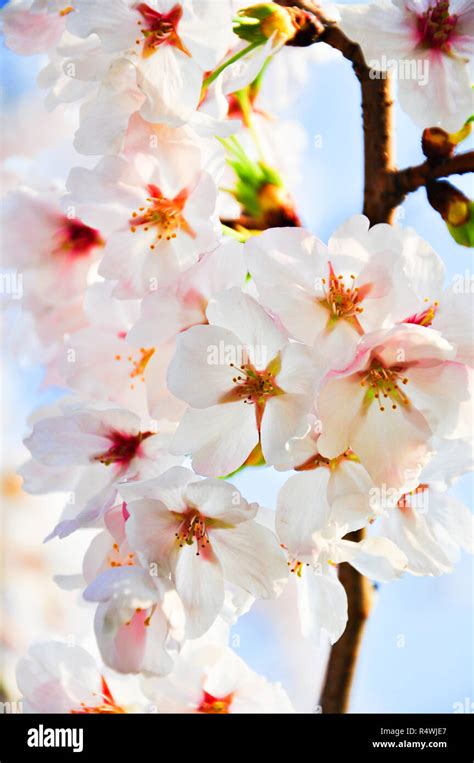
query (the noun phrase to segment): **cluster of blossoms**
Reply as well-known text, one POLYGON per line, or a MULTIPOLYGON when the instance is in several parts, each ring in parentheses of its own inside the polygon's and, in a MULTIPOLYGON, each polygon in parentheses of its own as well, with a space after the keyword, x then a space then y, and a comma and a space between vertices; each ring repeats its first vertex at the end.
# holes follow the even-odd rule
MULTIPOLYGON (((61 586, 81 588, 84 600, 95 604, 95 635, 102 660, 112 676, 109 684, 86 651, 58 643, 37 645, 18 667, 18 685, 29 711, 86 713, 159 712, 290 712, 291 704, 283 689, 254 674, 227 645, 230 625, 258 599, 278 597, 286 585, 296 586, 303 636, 335 642, 346 629, 347 597, 336 570, 345 561, 371 579, 386 582, 405 574, 437 575, 451 571, 461 548, 473 550, 470 512, 446 492, 454 480, 471 468, 471 349, 469 296, 446 286, 443 261, 413 230, 382 224, 370 228, 368 218, 358 214, 339 227, 326 243, 296 224, 296 212, 279 174, 262 156, 272 152, 267 115, 257 107, 257 97, 269 60, 287 55, 285 45, 297 32, 292 12, 268 3, 245 9, 227 0, 134 0, 10 3, 2 14, 7 45, 20 54, 49 53, 49 62, 39 76, 50 106, 79 103, 75 151, 96 158, 77 162, 61 191, 21 187, 6 198, 4 245, 8 266, 24 276, 20 337, 30 334, 50 381, 66 391, 65 396, 35 414, 25 443, 32 457, 21 469, 24 489, 32 494, 67 493, 66 507, 48 539, 63 538, 86 528, 97 529, 78 576, 58 576, 61 586), (273 512, 247 500, 232 483, 232 474, 253 466, 264 479, 266 466, 288 473, 273 512), (143 675, 139 698, 117 696, 112 673, 143 675), (255 137, 259 156, 253 160, 244 146, 255 137), (238 208, 236 225, 223 224, 238 208)), ((443 66, 464 67, 461 55, 469 44, 468 11, 454 9, 447 21, 440 1, 372 8, 369 25, 353 7, 342 10, 342 25, 376 58, 370 36, 383 24, 411 41, 407 46, 443 66)), ((455 79, 445 103, 430 101, 429 123, 466 119, 462 77, 455 79)))

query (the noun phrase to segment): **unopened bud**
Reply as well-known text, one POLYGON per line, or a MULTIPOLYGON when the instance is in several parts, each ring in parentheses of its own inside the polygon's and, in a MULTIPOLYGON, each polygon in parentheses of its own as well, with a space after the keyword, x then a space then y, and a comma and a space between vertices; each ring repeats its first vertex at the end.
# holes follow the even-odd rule
POLYGON ((446 181, 432 181, 427 186, 427 196, 430 204, 441 216, 446 223, 449 231, 454 240, 459 244, 465 246, 470 247, 474 247, 474 203, 459 190, 446 181))
POLYGON ((269 39, 274 37, 276 43, 283 44, 295 36, 297 30, 293 23, 291 11, 272 2, 258 4, 239 10, 234 23, 234 34, 252 43, 259 43, 263 44, 269 39))
POLYGON ((449 133, 442 129, 437 127, 426 128, 423 132, 422 137, 422 149, 425 156, 432 161, 441 161, 452 156, 457 145, 465 139, 471 133, 472 127, 472 120, 468 120, 458 132, 454 133, 449 133))
POLYGON ((446 181, 433 181, 428 183, 426 188, 428 200, 430 204, 441 216, 449 225, 457 226, 465 223, 469 218, 469 210, 470 200, 462 192, 446 181))
POLYGON ((283 186, 272 183, 267 183, 260 188, 258 195, 258 201, 260 209, 260 219, 265 223, 264 227, 298 227, 300 222, 290 195, 283 186))
POLYGON ((285 42, 293 37, 296 33, 296 29, 292 21, 291 14, 284 8, 276 5, 276 9, 269 15, 262 20, 261 27, 262 32, 267 39, 270 39, 276 32, 276 38, 278 42, 285 42))

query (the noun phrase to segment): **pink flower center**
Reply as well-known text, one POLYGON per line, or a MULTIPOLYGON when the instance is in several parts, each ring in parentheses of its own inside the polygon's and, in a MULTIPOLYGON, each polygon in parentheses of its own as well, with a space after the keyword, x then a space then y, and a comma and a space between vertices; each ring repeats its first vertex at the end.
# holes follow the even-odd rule
POLYGON ((143 441, 154 434, 152 431, 140 432, 135 435, 125 434, 118 431, 113 431, 107 436, 111 443, 110 448, 103 453, 96 455, 93 459, 107 466, 113 463, 121 465, 127 465, 136 456, 143 441))
MULTIPOLYGON (((435 318, 439 304, 436 300, 434 303, 430 305, 424 310, 407 318, 402 322, 406 323, 411 323, 427 327, 431 326, 433 321, 435 318)), ((429 301, 428 299, 425 299, 425 303, 429 301)))
POLYGON ((130 222, 131 232, 135 233, 139 227, 145 232, 151 229, 155 229, 156 235, 155 242, 150 245, 150 249, 154 250, 157 242, 164 240, 169 241, 176 238, 178 232, 182 231, 194 239, 196 234, 188 224, 184 216, 183 211, 189 194, 185 189, 172 199, 166 198, 157 186, 151 184, 146 187, 150 195, 146 200, 149 206, 140 207, 138 211, 133 212, 130 222))
POLYGON ((75 257, 84 257, 89 255, 91 250, 99 246, 103 246, 104 242, 101 237, 99 231, 84 224, 78 219, 70 219, 65 216, 61 218, 60 225, 53 238, 54 242, 53 254, 66 254, 75 257))
POLYGON ((378 404, 380 411, 385 411, 384 401, 391 402, 392 409, 397 409, 398 405, 408 405, 410 401, 403 390, 402 386, 408 384, 408 379, 398 370, 394 368, 388 369, 384 367, 379 363, 374 361, 369 370, 361 373, 361 379, 360 383, 362 387, 367 387, 364 403, 369 404, 376 400, 378 404))
POLYGON ((371 288, 371 284, 367 284, 359 287, 355 285, 356 276, 352 274, 349 276, 350 282, 347 286, 343 274, 336 274, 331 263, 329 263, 329 279, 322 278, 324 295, 324 299, 320 300, 321 304, 329 311, 332 320, 343 319, 351 319, 357 323, 357 315, 363 312, 363 308, 361 304, 363 300, 371 288))
POLYGON ((417 28, 419 39, 419 44, 432 49, 438 49, 444 52, 448 52, 451 37, 457 24, 458 15, 449 13, 449 0, 434 0, 425 12, 417 16, 417 28))
POLYGON ((218 698, 203 690, 201 702, 197 708, 197 712, 212 714, 228 714, 233 697, 232 693, 221 698, 218 698))
MULTIPOLYGON (((144 38, 143 51, 142 53, 145 58, 153 55, 160 46, 165 45, 172 45, 191 58, 191 54, 182 41, 178 33, 178 26, 183 14, 182 6, 177 4, 167 13, 161 13, 151 8, 145 3, 141 3, 136 6, 136 10, 141 14, 143 20, 136 22, 141 28, 141 32, 144 38)), ((142 41, 138 38, 135 44, 140 45, 142 41)))

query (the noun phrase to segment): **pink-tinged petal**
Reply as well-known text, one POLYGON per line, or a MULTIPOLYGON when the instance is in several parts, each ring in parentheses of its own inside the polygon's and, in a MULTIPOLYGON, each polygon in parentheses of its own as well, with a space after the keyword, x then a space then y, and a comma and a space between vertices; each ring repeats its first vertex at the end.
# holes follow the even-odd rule
POLYGON ((240 346, 247 347, 253 355, 253 364, 257 369, 262 370, 275 358, 286 342, 285 336, 277 329, 272 319, 258 303, 251 297, 245 294, 239 288, 233 288, 208 302, 207 315, 209 322, 216 326, 221 326, 234 334, 238 338, 240 346))
POLYGON ((175 585, 185 610, 186 616, 186 634, 188 638, 197 638, 207 631, 220 612, 224 603, 224 584, 221 564, 211 551, 204 555, 197 555, 195 542, 191 545, 186 544, 178 551, 174 576, 175 585))
POLYGON ((413 58, 413 49, 417 43, 415 21, 415 16, 406 12, 404 5, 387 3, 381 4, 374 3, 370 5, 359 4, 352 6, 337 6, 341 16, 340 25, 345 33, 352 39, 361 45, 366 59, 374 68, 385 70, 391 59, 401 60, 413 58))
POLYGON ((282 460, 285 455, 285 446, 291 438, 304 435, 307 429, 307 416, 311 408, 312 401, 309 396, 303 394, 287 393, 270 397, 266 403, 261 424, 261 445, 263 454, 267 463, 272 464, 282 460))
POLYGON ((226 393, 235 387, 233 379, 236 375, 235 366, 239 358, 239 339, 230 331, 216 326, 195 326, 178 336, 176 342, 176 352, 170 364, 168 372, 168 388, 178 398, 197 408, 205 408, 218 404, 226 393))
POLYGON ((350 447, 350 430, 352 422, 361 407, 365 392, 364 388, 360 385, 358 377, 347 377, 329 379, 322 387, 317 405, 322 427, 322 432, 318 440, 318 448, 320 453, 328 458, 334 458, 340 455, 350 447))
POLYGON ((159 476, 142 481, 133 481, 126 483, 122 483, 120 487, 123 497, 128 501, 138 500, 144 498, 160 501, 170 509, 174 511, 180 512, 186 509, 187 504, 186 493, 189 483, 200 479, 191 470, 180 466, 175 466, 159 476))
POLYGON ((382 412, 375 399, 368 407, 361 411, 351 424, 349 432, 350 445, 376 485, 385 485, 391 488, 403 488, 409 480, 415 478, 429 458, 431 450, 431 430, 426 420, 413 405, 405 406, 398 406, 394 410, 389 403, 382 412))
POLYGON ((332 645, 339 639, 345 629, 347 621, 347 597, 343 586, 339 581, 336 573, 317 574, 309 567, 304 567, 301 578, 296 579, 298 598, 298 605, 301 621, 302 632, 305 637, 313 639, 316 643, 320 645, 322 633, 326 632, 332 645))
POLYGON ((289 478, 280 490, 277 503, 276 526, 279 538, 295 558, 309 554, 312 548, 312 534, 321 531, 326 527, 329 517, 330 508, 326 497, 330 472, 327 468, 321 467, 314 470, 297 474, 289 478))
POLYGON ((451 362, 437 365, 431 368, 411 368, 407 370, 408 382, 405 389, 412 403, 424 416, 428 422, 434 435, 450 438, 467 437, 472 436, 473 419, 472 400, 473 371, 469 367, 459 363, 451 362))
POLYGON ((460 128, 472 112, 472 101, 471 78, 466 60, 461 57, 439 54, 433 55, 425 54, 424 59, 429 65, 429 74, 425 81, 418 78, 399 79, 398 96, 401 107, 406 111, 414 122, 421 127, 429 125, 438 125, 449 132, 454 132, 460 128))
POLYGON ((193 467, 196 472, 205 476, 224 476, 238 469, 246 460, 258 443, 258 434, 254 406, 238 402, 214 406, 204 410, 188 409, 185 414, 172 441, 171 452, 178 454, 191 454, 193 458, 193 467))
POLYGON ((23 695, 24 713, 69 713, 73 710, 79 710, 82 702, 87 705, 97 704, 97 696, 101 690, 100 674, 97 666, 90 654, 80 647, 69 644, 54 641, 32 645, 28 655, 19 661, 16 672, 16 680, 19 691, 23 695))
POLYGON ((110 446, 110 440, 98 431, 85 430, 81 425, 85 420, 84 415, 80 420, 75 417, 63 417, 59 416, 38 421, 29 437, 25 439, 25 445, 36 459, 49 466, 59 467, 77 464, 89 464, 94 455, 108 450, 110 446))
POLYGON ((278 594, 278 583, 286 579, 288 575, 286 560, 280 548, 276 537, 272 532, 253 521, 243 522, 231 529, 211 529, 210 534, 211 545, 221 564, 225 580, 243 589, 257 598, 271 598, 278 594))
POLYGON ((188 505, 196 507, 201 515, 211 518, 217 518, 227 523, 234 524, 254 518, 257 510, 257 504, 248 504, 233 484, 216 479, 206 479, 204 480, 197 480, 189 484, 186 491, 188 505))
POLYGON ((144 499, 127 503, 127 510, 131 513, 126 523, 126 534, 130 547, 137 551, 148 565, 156 564, 159 570, 166 569, 169 564, 170 557, 176 546, 176 534, 179 528, 179 520, 161 501, 144 499))
POLYGON ((198 303, 188 305, 176 295, 165 289, 145 296, 141 304, 141 314, 140 318, 129 332, 127 338, 134 345, 160 345, 172 339, 182 331, 205 321, 205 313, 198 303))
POLYGON ((2 9, 2 29, 5 39, 6 46, 11 50, 20 55, 32 55, 50 52, 57 45, 64 30, 64 18, 59 13, 33 12, 29 10, 19 8, 12 4, 2 9))
POLYGON ((179 400, 168 390, 166 382, 169 364, 175 352, 175 342, 173 340, 156 349, 147 365, 145 378, 147 397, 147 402, 150 416, 155 420, 166 419, 173 422, 179 421, 183 415, 186 408, 184 401, 179 400))
POLYGON ((455 358, 455 349, 438 331, 413 323, 404 323, 389 329, 380 330, 366 335, 362 338, 358 349, 360 352, 369 351, 375 352, 387 369, 392 366, 421 365, 425 366, 434 365, 442 360, 449 360, 455 358))

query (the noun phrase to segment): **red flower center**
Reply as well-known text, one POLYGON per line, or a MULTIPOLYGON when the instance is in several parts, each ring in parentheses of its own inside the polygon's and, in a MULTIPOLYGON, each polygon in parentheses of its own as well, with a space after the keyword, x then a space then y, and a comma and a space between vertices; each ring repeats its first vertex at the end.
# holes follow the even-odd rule
POLYGON ((84 224, 78 219, 71 219, 65 217, 61 218, 59 227, 53 238, 54 243, 53 254, 67 254, 76 257, 81 257, 88 256, 93 248, 100 246, 104 246, 104 242, 101 237, 99 231, 84 224))
POLYGON ((98 699, 98 705, 87 705, 83 702, 80 703, 81 709, 79 710, 71 710, 71 714, 124 714, 126 711, 116 703, 104 677, 101 677, 102 689, 102 693, 97 695, 98 699))
MULTIPOLYGON (((161 13, 151 8, 145 3, 141 3, 136 6, 136 10, 141 14, 143 21, 136 22, 141 28, 141 32, 144 38, 144 44, 142 53, 144 57, 148 57, 154 54, 158 48, 164 45, 172 45, 191 58, 191 54, 182 41, 178 33, 178 26, 183 14, 182 6, 177 4, 167 13, 161 13)), ((142 41, 138 39, 135 44, 140 45, 142 41)))
POLYGON ((417 16, 417 28, 419 36, 419 41, 421 45, 430 48, 438 49, 444 52, 449 52, 449 47, 450 39, 456 27, 458 19, 458 15, 449 13, 449 0, 435 0, 424 13, 417 16))
POLYGON ((153 227, 156 232, 155 243, 150 244, 150 249, 154 250, 157 242, 164 240, 169 241, 177 237, 178 231, 182 231, 194 239, 196 234, 186 221, 183 212, 189 194, 185 188, 172 199, 167 199, 156 185, 148 184, 147 189, 150 195, 147 199, 148 206, 140 207, 138 211, 132 213, 130 224, 131 231, 135 233, 139 227, 146 232, 153 227))
POLYGON ((197 712, 211 714, 228 714, 230 706, 234 695, 230 694, 222 698, 217 698, 205 691, 203 691, 202 699, 197 709, 197 712))
POLYGON ((128 464, 137 454, 142 441, 155 434, 151 431, 141 432, 135 435, 125 434, 117 431, 113 431, 107 436, 111 443, 110 449, 98 455, 94 456, 94 460, 102 463, 107 466, 113 463, 124 465, 128 464))

